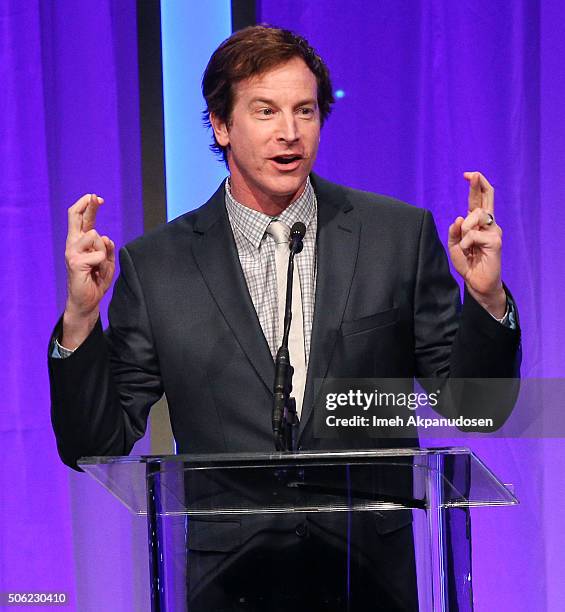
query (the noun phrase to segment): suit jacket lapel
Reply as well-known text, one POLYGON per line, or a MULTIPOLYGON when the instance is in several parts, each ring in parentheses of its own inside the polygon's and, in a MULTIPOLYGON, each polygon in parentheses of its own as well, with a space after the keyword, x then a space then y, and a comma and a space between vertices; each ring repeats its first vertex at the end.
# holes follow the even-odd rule
POLYGON ((272 392, 274 376, 274 363, 248 290, 239 259, 234 239, 225 208, 223 184, 210 200, 200 209, 194 229, 199 238, 193 241, 193 252, 196 262, 211 293, 226 321, 255 370, 266 386, 272 392))
POLYGON ((360 224, 351 211, 353 207, 349 201, 339 201, 339 195, 333 186, 313 175, 312 181, 317 197, 318 213, 317 262, 317 281, 311 347, 299 436, 303 432, 307 422, 311 416, 315 399, 314 381, 325 377, 333 354, 338 332, 343 316, 355 268, 359 247, 360 224))

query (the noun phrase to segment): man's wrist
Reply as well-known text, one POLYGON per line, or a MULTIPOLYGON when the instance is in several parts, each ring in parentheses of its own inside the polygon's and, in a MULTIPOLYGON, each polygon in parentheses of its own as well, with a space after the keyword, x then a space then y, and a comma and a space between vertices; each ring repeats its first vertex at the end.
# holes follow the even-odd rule
POLYGON ((76 349, 69 349, 64 346, 60 343, 56 338, 54 342, 55 344, 54 350, 51 356, 65 359, 70 356, 74 353, 76 349))
POLYGON ((90 334, 95 326, 99 316, 99 312, 98 309, 86 315, 78 315, 66 309, 63 316, 62 332, 60 337, 57 341, 60 347, 72 352, 78 348, 86 339, 90 334))
POLYGON ((510 309, 508 301, 507 300, 506 309, 506 310, 504 314, 501 318, 495 316, 491 314, 492 317, 497 321, 502 324, 505 324, 507 320, 509 315, 510 309))
POLYGON ((501 322, 508 313, 508 305, 507 296, 503 286, 501 285, 499 290, 492 294, 484 295, 478 293, 468 286, 467 287, 468 292, 475 300, 478 303, 498 321, 501 322))

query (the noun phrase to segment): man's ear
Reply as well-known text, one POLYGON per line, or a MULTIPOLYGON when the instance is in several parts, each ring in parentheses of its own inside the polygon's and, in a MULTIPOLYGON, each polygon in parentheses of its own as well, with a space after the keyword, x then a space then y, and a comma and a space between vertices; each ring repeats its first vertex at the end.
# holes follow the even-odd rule
POLYGON ((214 131, 215 137, 220 146, 225 147, 229 146, 229 133, 227 124, 216 115, 214 113, 210 113, 209 118, 211 124, 214 131))

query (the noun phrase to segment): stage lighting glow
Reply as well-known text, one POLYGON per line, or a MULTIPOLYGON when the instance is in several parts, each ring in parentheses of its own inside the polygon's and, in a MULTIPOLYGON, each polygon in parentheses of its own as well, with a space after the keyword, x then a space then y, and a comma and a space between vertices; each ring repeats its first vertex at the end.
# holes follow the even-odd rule
POLYGON ((200 87, 203 72, 210 56, 219 44, 231 34, 231 2, 227 0, 216 0, 202 3, 171 0, 161 0, 163 82, 167 216, 169 220, 203 204, 216 189, 227 172, 223 163, 219 162, 209 150, 211 136, 202 123, 202 112, 205 107, 200 87))

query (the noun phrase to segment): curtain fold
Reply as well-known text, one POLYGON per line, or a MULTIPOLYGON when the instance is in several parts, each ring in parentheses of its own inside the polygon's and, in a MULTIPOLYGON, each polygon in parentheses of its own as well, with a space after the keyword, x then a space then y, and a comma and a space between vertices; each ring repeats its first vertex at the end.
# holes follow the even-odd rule
POLYGON ((45 2, 41 0, 5 0, 0 5, 0 207, 0 224, 6 236, 1 259, 2 363, 0 385, 7 391, 0 415, 0 446, 3 456, 0 496, 0 591, 51 591, 67 593, 73 610, 149 610, 146 521, 131 516, 111 496, 86 475, 73 472, 59 461, 50 422, 47 370, 47 343, 51 329, 64 308, 65 290, 64 250, 68 208, 82 193, 95 191, 107 199, 98 219, 100 231, 109 234, 119 247, 142 232, 141 174, 137 74, 136 0, 97 0, 45 2))

